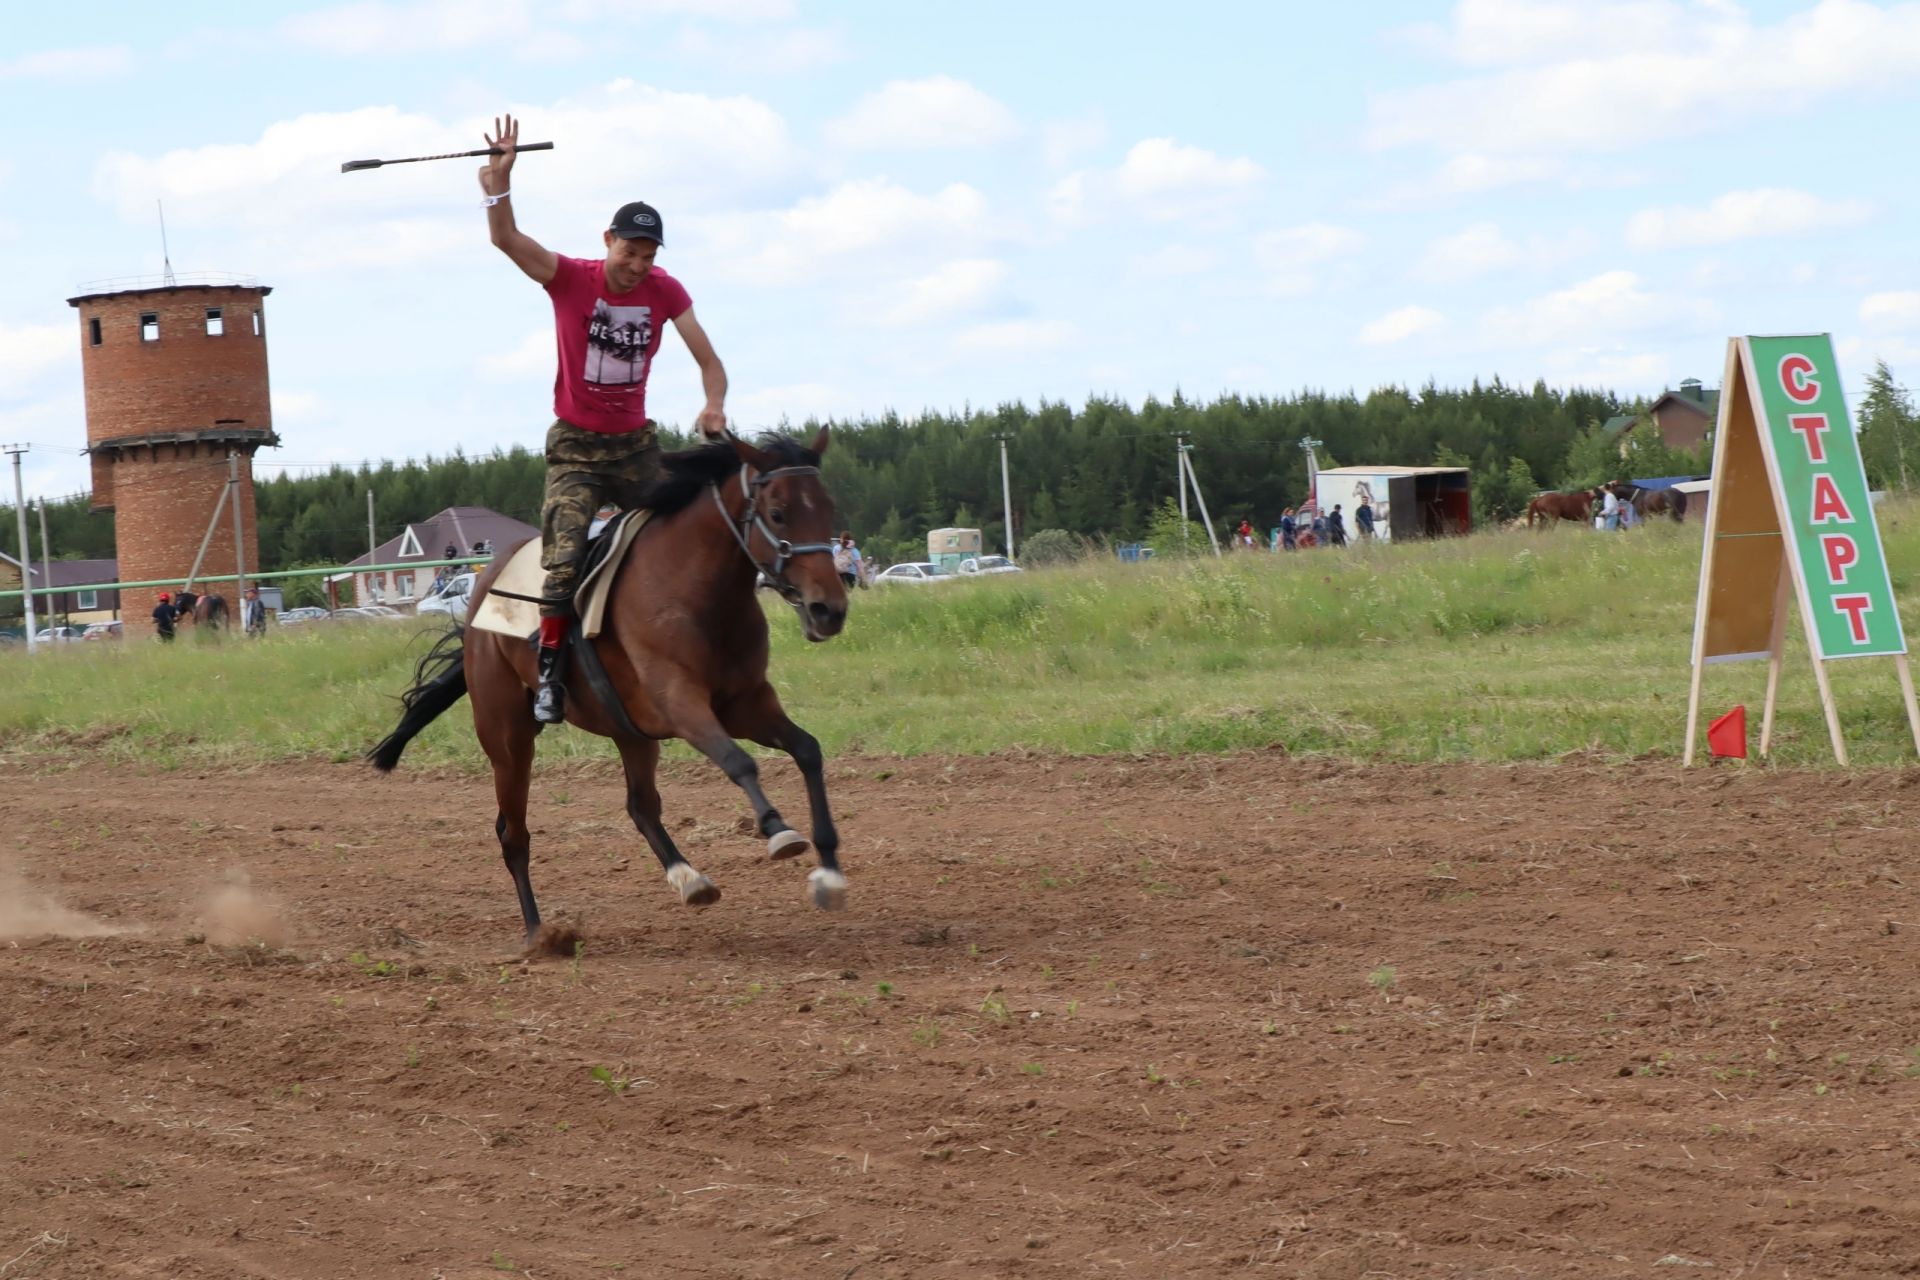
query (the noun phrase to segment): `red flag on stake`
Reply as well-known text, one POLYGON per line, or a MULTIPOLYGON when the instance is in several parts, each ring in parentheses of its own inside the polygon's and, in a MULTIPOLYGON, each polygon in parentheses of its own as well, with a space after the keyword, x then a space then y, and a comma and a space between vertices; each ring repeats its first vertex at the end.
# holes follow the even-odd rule
POLYGON ((1715 758, 1747 759, 1745 710, 1744 705, 1736 705, 1733 709, 1712 721, 1708 728, 1708 743, 1711 755, 1715 758))

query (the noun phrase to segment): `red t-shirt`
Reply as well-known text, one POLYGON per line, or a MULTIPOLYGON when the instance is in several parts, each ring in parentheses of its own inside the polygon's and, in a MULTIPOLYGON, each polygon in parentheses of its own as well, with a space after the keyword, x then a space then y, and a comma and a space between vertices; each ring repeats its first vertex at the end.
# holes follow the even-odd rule
POLYGON ((557 271, 545 287, 554 305, 559 364, 555 384, 555 416, 582 429, 609 434, 640 430, 646 425, 645 390, 653 356, 660 344, 664 325, 687 311, 693 304, 682 284, 655 267, 627 294, 607 292, 603 261, 557 256, 557 271))

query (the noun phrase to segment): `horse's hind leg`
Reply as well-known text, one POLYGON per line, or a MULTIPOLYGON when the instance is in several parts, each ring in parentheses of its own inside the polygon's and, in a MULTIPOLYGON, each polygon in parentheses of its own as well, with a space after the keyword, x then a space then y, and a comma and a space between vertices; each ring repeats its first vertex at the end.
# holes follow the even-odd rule
POLYGON ((659 756, 659 744, 651 739, 635 743, 617 739, 627 781, 627 812, 664 868, 667 879, 686 904, 697 906, 708 906, 721 898, 720 890, 709 878, 698 872, 677 848, 661 821, 662 804, 655 780, 655 772, 659 756))
POLYGON ((480 740, 493 768, 497 807, 496 830, 505 863, 515 885, 528 942, 532 943, 542 923, 530 881, 530 834, 526 821, 530 780, 538 727, 521 697, 503 725, 497 717, 483 716, 476 705, 476 724, 480 740))

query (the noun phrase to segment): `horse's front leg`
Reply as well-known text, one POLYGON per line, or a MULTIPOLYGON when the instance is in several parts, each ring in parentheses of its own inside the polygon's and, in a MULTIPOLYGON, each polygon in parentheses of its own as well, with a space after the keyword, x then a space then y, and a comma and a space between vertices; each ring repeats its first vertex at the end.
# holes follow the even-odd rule
MULTIPOLYGON (((765 685, 735 708, 729 708, 728 727, 762 745, 785 751, 794 759, 802 774, 808 795, 813 843, 818 851, 819 867, 808 876, 814 905, 831 911, 845 905, 847 883, 837 860, 839 840, 832 816, 824 778, 824 759, 816 738, 789 719, 771 685, 765 685)), ((805 851, 805 841, 797 839, 786 849, 769 845, 774 858, 788 857, 805 851)))
POLYGON ((673 732, 719 766, 746 795, 752 805, 759 833, 769 839, 769 851, 775 858, 803 851, 806 841, 791 830, 760 786, 758 766, 751 755, 738 745, 712 708, 710 691, 698 682, 687 680, 670 687, 656 701, 666 715, 673 732))

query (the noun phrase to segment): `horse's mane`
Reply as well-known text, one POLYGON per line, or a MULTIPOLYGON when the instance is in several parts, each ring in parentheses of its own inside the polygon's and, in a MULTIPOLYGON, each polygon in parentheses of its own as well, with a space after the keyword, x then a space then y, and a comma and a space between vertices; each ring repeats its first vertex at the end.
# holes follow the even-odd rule
MULTIPOLYGON (((742 467, 739 456, 731 442, 722 441, 661 455, 662 473, 641 495, 640 504, 658 515, 670 514, 687 506, 710 485, 732 477, 742 467)), ((819 466, 820 456, 793 438, 769 432, 755 440, 756 446, 769 455, 778 466, 819 466)))

